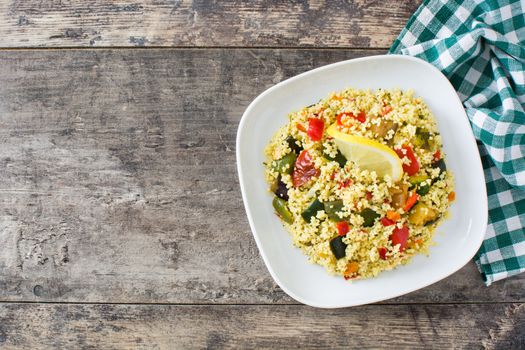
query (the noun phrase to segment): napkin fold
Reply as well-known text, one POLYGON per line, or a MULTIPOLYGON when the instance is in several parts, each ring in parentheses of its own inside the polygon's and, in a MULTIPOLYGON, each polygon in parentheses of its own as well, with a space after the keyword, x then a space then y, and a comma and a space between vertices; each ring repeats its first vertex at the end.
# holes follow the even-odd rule
POLYGON ((455 88, 464 106, 478 144, 483 165, 488 197, 489 220, 486 235, 482 245, 475 257, 475 261, 487 286, 493 282, 525 271, 525 53, 525 28, 524 1, 497 0, 467 0, 463 1, 447 0, 426 0, 414 14, 393 44, 389 52, 413 56, 426 60, 444 73, 455 88))

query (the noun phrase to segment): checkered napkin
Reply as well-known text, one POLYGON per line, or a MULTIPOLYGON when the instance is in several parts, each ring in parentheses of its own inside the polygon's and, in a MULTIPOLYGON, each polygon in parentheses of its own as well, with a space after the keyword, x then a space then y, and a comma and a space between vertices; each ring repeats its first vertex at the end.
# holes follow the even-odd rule
POLYGON ((485 239, 475 259, 487 286, 493 282, 525 271, 525 62, 525 1, 495 0, 441 0, 426 0, 411 18, 391 47, 390 52, 419 57, 434 65, 446 75, 455 88, 464 105, 481 153, 488 195, 489 221, 485 239))

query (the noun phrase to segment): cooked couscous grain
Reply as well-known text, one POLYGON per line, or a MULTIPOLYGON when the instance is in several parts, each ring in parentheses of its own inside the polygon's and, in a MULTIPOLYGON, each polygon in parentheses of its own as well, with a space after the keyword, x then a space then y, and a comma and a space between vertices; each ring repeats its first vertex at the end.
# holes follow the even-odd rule
POLYGON ((317 103, 290 114, 288 123, 275 134, 266 149, 265 176, 275 197, 273 203, 275 210, 292 236, 294 245, 302 249, 311 262, 322 265, 331 273, 343 276, 347 279, 368 278, 407 262, 417 253, 428 253, 434 230, 446 216, 451 201, 455 199, 453 176, 446 168, 441 138, 436 124, 426 104, 410 91, 392 90, 348 90, 333 94, 317 103), (335 125, 340 132, 377 141, 395 151, 402 163, 403 171, 401 179, 395 182, 390 176, 380 176, 374 171, 360 169, 358 164, 345 158, 326 131, 330 125, 335 125))

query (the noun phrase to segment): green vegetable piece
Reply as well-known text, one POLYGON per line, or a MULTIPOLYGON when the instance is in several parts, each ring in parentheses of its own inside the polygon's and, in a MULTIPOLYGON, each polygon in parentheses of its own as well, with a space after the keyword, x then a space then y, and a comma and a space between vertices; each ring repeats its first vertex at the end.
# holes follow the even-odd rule
POLYGON ((340 259, 346 256, 346 249, 347 245, 343 242, 343 236, 337 236, 330 241, 330 247, 332 252, 336 258, 336 259, 340 259))
POLYGON ((280 173, 285 174, 290 174, 293 170, 295 161, 297 157, 297 155, 293 152, 291 152, 286 155, 280 159, 275 161, 274 166, 273 168, 280 173))
POLYGON ((330 219, 338 222, 344 220, 345 218, 346 217, 341 217, 336 213, 341 212, 342 208, 343 209, 344 205, 342 200, 335 200, 337 201, 326 202, 324 203, 325 211, 327 215, 330 219))
POLYGON ((416 129, 416 134, 414 140, 413 139, 414 146, 419 147, 417 148, 429 149, 430 144, 429 143, 430 133, 427 131, 423 129, 419 128, 416 129))
POLYGON ((296 154, 299 154, 303 149, 301 146, 297 145, 297 141, 294 137, 290 136, 288 136, 285 141, 286 141, 291 150, 296 154))
POLYGON ((342 169, 346 165, 347 161, 347 160, 343 154, 338 150, 336 156, 334 157, 329 156, 331 155, 325 154, 324 153, 325 158, 331 161, 336 161, 342 169))
POLYGON ((432 167, 435 168, 439 168, 440 170, 440 174, 447 170, 447 168, 444 160, 442 158, 432 164, 432 167))
POLYGON ((429 178, 428 175, 424 174, 420 175, 415 175, 410 177, 408 181, 413 185, 417 185, 423 182, 429 178))
POLYGON ((310 205, 309 207, 304 210, 301 214, 301 215, 306 222, 310 222, 312 217, 316 216, 318 211, 324 210, 325 208, 323 203, 322 203, 317 199, 315 199, 310 205))
POLYGON ((364 220, 363 226, 366 227, 370 227, 374 225, 376 219, 377 219, 381 216, 373 210, 369 208, 364 208, 359 214, 364 220))
POLYGON ((416 189, 416 193, 420 195, 420 196, 424 196, 424 195, 428 194, 428 193, 430 189, 430 185, 426 183, 422 185, 419 185, 417 191, 416 189))
POLYGON ((280 198, 276 197, 274 197, 272 204, 278 215, 282 220, 289 224, 293 223, 294 220, 293 215, 289 210, 287 206, 287 202, 284 200, 280 198))

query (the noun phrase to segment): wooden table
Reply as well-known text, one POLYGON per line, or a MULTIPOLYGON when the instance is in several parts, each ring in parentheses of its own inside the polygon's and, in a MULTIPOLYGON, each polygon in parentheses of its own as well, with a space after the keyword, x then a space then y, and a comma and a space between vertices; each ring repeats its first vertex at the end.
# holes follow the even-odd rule
POLYGON ((261 260, 245 216, 235 166, 235 136, 240 116, 250 101, 267 87, 305 70, 346 59, 384 53, 420 1, 265 1, 261 3, 158 0, 149 4, 129 1, 76 0, 62 1, 11 0, 0 3, 0 238, 0 349, 64 348, 160 348, 308 348, 312 347, 518 348, 525 343, 525 274, 485 287, 473 262, 443 281, 413 293, 378 304, 338 310, 315 309, 296 303, 275 284, 261 260))

